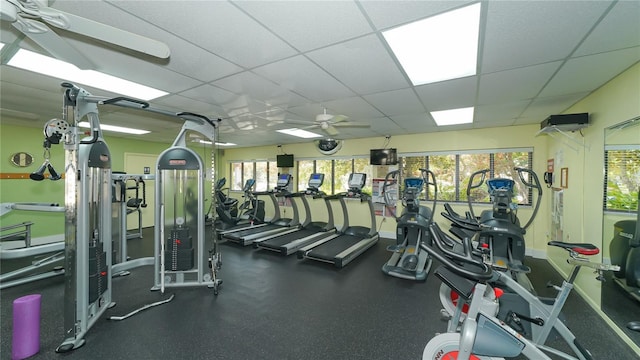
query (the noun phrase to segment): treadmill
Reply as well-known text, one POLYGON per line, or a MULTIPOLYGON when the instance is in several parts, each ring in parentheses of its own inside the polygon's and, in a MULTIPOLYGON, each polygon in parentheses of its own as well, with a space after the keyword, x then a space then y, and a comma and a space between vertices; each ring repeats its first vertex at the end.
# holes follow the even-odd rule
POLYGON ((333 264, 339 268, 343 267, 365 251, 377 243, 379 236, 376 230, 375 214, 372 200, 370 196, 361 191, 364 186, 366 181, 366 174, 362 173, 350 173, 348 184, 349 188, 347 192, 325 197, 325 202, 339 200, 343 212, 344 220, 342 228, 338 230, 335 234, 321 239, 301 248, 297 252, 298 259, 309 259, 333 264), (370 227, 358 226, 350 226, 347 207, 345 199, 349 199, 350 202, 357 200, 361 202, 367 202, 370 214, 370 227))
POLYGON ((327 206, 328 212, 328 222, 312 222, 311 211, 307 197, 318 198, 322 198, 326 195, 318 189, 323 185, 324 174, 318 173, 310 174, 307 190, 287 195, 285 195, 295 201, 295 198, 300 198, 305 209, 306 217, 300 228, 296 231, 286 234, 279 234, 272 237, 267 237, 259 241, 255 240, 254 243, 255 248, 277 252, 286 256, 292 254, 302 247, 316 241, 321 237, 325 237, 335 233, 335 228, 333 222, 333 214, 330 206, 327 206))
POLYGON ((274 203, 274 217, 268 223, 263 226, 257 227, 252 227, 232 232, 227 232, 221 235, 223 239, 246 246, 252 244, 254 240, 259 239, 276 234, 282 234, 292 232, 299 228, 298 211, 296 203, 292 201, 293 214, 293 218, 281 218, 280 211, 280 207, 276 197, 283 197, 290 193, 287 189, 292 180, 291 174, 280 174, 278 178, 276 186, 272 191, 260 192, 254 192, 254 196, 268 195, 274 203))

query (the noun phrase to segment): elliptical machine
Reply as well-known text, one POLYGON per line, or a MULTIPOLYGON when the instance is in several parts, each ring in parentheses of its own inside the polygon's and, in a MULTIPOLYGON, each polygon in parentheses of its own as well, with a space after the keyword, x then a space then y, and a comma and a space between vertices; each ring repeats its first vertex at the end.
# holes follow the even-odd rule
POLYGON ((495 178, 486 180, 488 190, 492 203, 492 209, 483 211, 477 218, 472 205, 472 190, 476 189, 483 185, 489 169, 477 171, 471 175, 467 189, 467 197, 469 212, 464 218, 453 212, 449 206, 445 206, 448 212, 443 212, 442 216, 451 221, 453 226, 450 231, 460 239, 469 236, 479 249, 484 253, 485 261, 495 269, 501 271, 510 271, 515 279, 525 284, 529 283, 526 275, 531 269, 524 264, 525 250, 524 235, 536 216, 540 205, 542 194, 542 187, 535 172, 528 169, 516 167, 514 169, 523 184, 529 188, 537 190, 537 197, 532 215, 523 227, 517 215, 517 204, 512 201, 515 181, 507 178, 495 178), (476 182, 478 175, 480 179, 476 182))
POLYGON ((215 209, 217 216, 215 223, 216 230, 221 231, 228 230, 238 225, 245 223, 259 224, 264 222, 265 212, 264 200, 257 200, 252 190, 255 185, 255 179, 247 179, 242 189, 244 201, 239 205, 239 201, 226 195, 223 188, 226 182, 226 178, 222 178, 216 182, 215 191, 217 200, 215 209))
MULTIPOLYGON (((400 216, 396 217, 396 212, 392 212, 397 222, 396 233, 396 244, 388 246, 387 250, 392 252, 391 258, 383 265, 382 270, 387 275, 410 280, 424 281, 430 269, 432 261, 427 252, 421 250, 420 245, 423 241, 431 246, 431 238, 429 226, 432 222, 437 199, 437 187, 434 174, 430 170, 420 169, 421 177, 404 178, 404 187, 401 200, 404 207, 400 216), (426 206, 420 204, 420 195, 425 188, 433 185, 433 203, 431 209, 426 206)), ((396 183, 399 175, 399 170, 389 172, 386 176, 382 189, 386 206, 391 209, 395 206, 395 199, 391 199, 391 192, 388 188, 396 183)))

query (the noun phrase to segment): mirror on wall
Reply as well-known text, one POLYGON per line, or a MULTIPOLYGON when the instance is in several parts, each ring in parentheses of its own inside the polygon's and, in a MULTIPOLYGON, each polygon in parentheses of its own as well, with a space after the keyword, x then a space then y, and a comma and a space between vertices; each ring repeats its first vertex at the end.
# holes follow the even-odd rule
POLYGON ((636 344, 640 345, 640 232, 640 216, 638 212, 638 205, 640 185, 640 116, 605 129, 604 138, 605 161, 604 172, 604 184, 603 247, 603 257, 610 260, 612 264, 621 265, 621 271, 607 274, 607 281, 602 284, 602 309, 636 344))

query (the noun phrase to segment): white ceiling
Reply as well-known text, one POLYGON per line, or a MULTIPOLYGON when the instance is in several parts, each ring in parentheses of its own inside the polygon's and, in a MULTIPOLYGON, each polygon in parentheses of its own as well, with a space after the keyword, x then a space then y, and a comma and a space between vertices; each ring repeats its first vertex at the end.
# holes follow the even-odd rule
MULTIPOLYGON (((304 126, 294 122, 311 121, 326 108, 329 113, 347 115, 351 120, 370 124, 371 128, 341 128, 337 138, 345 139, 538 123, 550 115, 560 113, 640 60, 640 1, 483 1, 477 76, 413 87, 382 37, 381 31, 474 3, 470 1, 76 1, 57 0, 51 7, 165 42, 171 49, 169 60, 161 60, 62 31, 57 32, 95 63, 100 71, 164 90, 170 93, 151 102, 152 106, 172 111, 187 111, 221 119, 220 140, 244 146, 296 143, 306 140, 275 132, 279 129, 304 126), (473 124, 437 128, 429 111, 476 106, 473 124)), ((8 66, 4 46, 0 77, 0 91, 3 123, 42 127, 47 120, 61 116, 62 97, 61 80, 35 74, 8 66)), ((100 109, 100 119, 103 124, 128 126, 152 130, 152 134, 130 137, 152 141, 172 141, 181 124, 174 120, 145 112, 105 106, 100 109)), ((1 28, 1 42, 45 53, 42 49, 4 21, 1 28)), ((86 87, 94 95, 117 96, 97 89, 86 87)))

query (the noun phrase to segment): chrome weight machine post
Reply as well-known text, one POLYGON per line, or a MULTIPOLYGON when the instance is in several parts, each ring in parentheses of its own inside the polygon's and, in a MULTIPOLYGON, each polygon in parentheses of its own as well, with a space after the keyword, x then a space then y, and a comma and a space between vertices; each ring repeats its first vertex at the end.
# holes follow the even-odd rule
POLYGON ((111 297, 111 175, 110 151, 102 138, 98 116, 97 103, 88 92, 71 84, 63 83, 64 91, 63 121, 69 121, 69 130, 64 134, 65 164, 65 284, 64 307, 64 339, 56 352, 67 352, 83 345, 85 334, 107 309, 113 305, 111 297), (77 125, 86 115, 92 129, 90 138, 80 140, 77 125))

